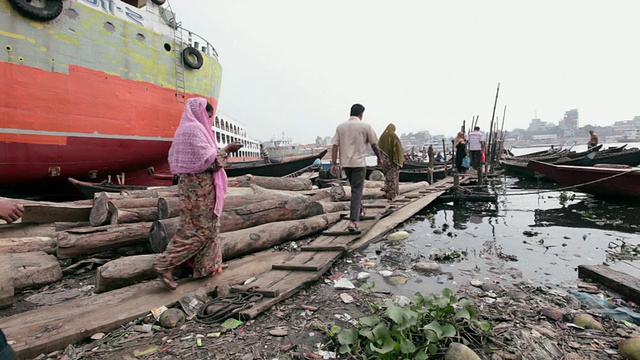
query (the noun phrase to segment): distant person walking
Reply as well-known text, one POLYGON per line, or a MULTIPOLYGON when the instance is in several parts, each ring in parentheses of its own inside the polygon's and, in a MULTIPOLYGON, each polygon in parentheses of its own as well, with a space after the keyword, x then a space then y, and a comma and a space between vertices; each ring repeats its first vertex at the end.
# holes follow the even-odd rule
POLYGON ((590 138, 587 144, 587 145, 589 149, 598 145, 599 141, 598 135, 592 130, 589 131, 590 137, 590 138))
POLYGON ((383 187, 381 190, 384 192, 387 199, 392 200, 398 195, 399 189, 399 171, 403 165, 405 157, 403 149, 399 138, 396 133, 396 126, 392 123, 390 123, 381 135, 378 144, 379 149, 381 150, 382 162, 383 163, 382 170, 385 176, 385 182, 383 187))
POLYGON ((464 137, 464 132, 458 132, 454 142, 455 156, 455 160, 457 172, 461 174, 464 174, 468 168, 468 167, 463 166, 463 160, 467 155, 466 147, 468 143, 464 137))
POLYGON ((260 155, 263 160, 265 164, 269 164, 269 157, 268 152, 264 146, 262 145, 264 144, 260 144, 260 155))
POLYGON ((366 160, 368 145, 370 144, 377 159, 377 165, 382 167, 382 161, 381 154, 377 145, 378 141, 377 135, 371 126, 367 123, 362 122, 363 114, 365 109, 363 105, 359 104, 355 104, 351 107, 350 114, 350 118, 338 126, 332 141, 331 175, 338 176, 337 161, 338 153, 340 156, 340 163, 349 181, 351 188, 351 198, 350 221, 347 229, 351 232, 359 231, 357 223, 360 219, 363 210, 361 202, 366 172, 366 160))
POLYGON ((476 171, 480 168, 482 153, 486 149, 486 145, 484 135, 480 130, 480 127, 476 126, 473 131, 470 132, 468 138, 469 149, 470 153, 471 165, 476 171))

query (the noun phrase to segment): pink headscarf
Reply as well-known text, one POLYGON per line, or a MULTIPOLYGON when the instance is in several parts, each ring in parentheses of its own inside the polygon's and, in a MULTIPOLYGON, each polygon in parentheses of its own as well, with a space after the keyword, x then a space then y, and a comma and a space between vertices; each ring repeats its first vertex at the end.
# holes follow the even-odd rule
MULTIPOLYGON (((215 160, 218 154, 218 149, 206 109, 207 100, 203 98, 190 98, 185 104, 185 108, 179 125, 176 131, 169 153, 168 161, 172 174, 200 173, 205 171, 215 160)), ((227 176, 225 170, 221 168, 213 173, 213 182, 216 194, 214 212, 217 216, 221 214, 227 189, 227 176)))

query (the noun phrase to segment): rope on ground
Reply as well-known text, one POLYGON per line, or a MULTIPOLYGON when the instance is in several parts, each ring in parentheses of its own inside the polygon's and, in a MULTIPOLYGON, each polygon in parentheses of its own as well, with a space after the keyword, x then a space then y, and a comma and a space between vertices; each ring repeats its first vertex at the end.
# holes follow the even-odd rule
POLYGON ((564 187, 554 189, 544 190, 538 190, 525 192, 515 193, 504 193, 503 195, 507 196, 511 196, 528 195, 545 193, 552 192, 556 192, 575 189, 579 187, 595 184, 600 182, 605 181, 633 172, 640 171, 640 169, 636 168, 632 168, 632 169, 607 177, 580 184, 564 187))

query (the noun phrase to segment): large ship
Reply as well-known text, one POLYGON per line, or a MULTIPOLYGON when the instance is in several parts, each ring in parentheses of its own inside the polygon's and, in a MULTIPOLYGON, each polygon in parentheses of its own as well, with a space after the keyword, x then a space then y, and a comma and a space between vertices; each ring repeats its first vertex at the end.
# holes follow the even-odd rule
MULTIPOLYGON (((166 184, 166 177, 158 174, 168 174, 167 153, 181 116, 186 99, 195 96, 205 97, 217 111, 222 73, 216 50, 208 41, 183 27, 174 14, 167 0, 0 0, 0 47, 5 50, 0 59, 0 195, 17 194, 26 189, 42 192, 68 185, 67 177, 99 182, 111 175, 126 175, 127 184, 153 185, 166 184)), ((223 146, 230 142, 242 141, 245 147, 234 156, 238 158, 258 158, 257 142, 248 140, 245 128, 217 113, 219 143, 223 146)))

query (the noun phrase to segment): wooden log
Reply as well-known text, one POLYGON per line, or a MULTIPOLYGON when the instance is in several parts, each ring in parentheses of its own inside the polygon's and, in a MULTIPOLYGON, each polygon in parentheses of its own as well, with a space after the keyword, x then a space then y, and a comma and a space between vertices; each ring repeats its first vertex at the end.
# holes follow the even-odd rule
MULTIPOLYGON (((249 188, 236 188, 244 191, 231 190, 227 192, 224 205, 224 210, 228 210, 241 207, 260 202, 270 200, 284 200, 290 198, 305 198, 305 195, 297 192, 267 189, 253 185, 249 188)), ((158 210, 158 218, 160 220, 179 216, 180 209, 182 208, 182 203, 178 197, 172 197, 166 198, 160 197, 157 204, 158 210)))
POLYGON ((56 233, 55 224, 40 224, 18 223, 14 223, 12 224, 4 224, 0 225, 0 238, 8 238, 31 237, 42 236, 55 237, 56 233))
POLYGON ((96 274, 96 285, 95 292, 99 293, 119 288, 154 278, 157 276, 152 266, 161 254, 148 254, 144 255, 131 256, 119 258, 109 262, 98 268, 96 274))
MULTIPOLYGON (((220 234, 220 239, 223 249, 223 259, 227 261, 250 253, 267 249, 285 242, 305 238, 328 228, 339 220, 339 214, 324 214, 305 219, 285 221, 272 224, 265 224, 250 228, 220 234)), ((147 279, 151 279, 156 276, 152 269, 153 264, 158 255, 141 255, 119 258, 108 263, 99 268, 96 274, 96 292, 102 292, 129 285, 147 279)))
POLYGON ((323 208, 324 213, 331 213, 345 211, 349 211, 350 209, 350 202, 327 202, 319 201, 323 208))
POLYGON ((109 198, 106 192, 100 192, 95 195, 93 204, 90 213, 89 220, 92 226, 99 226, 107 224, 110 220, 111 216, 109 213, 108 206, 109 198))
POLYGON ((578 277, 584 279, 589 279, 599 283, 620 294, 629 300, 640 304, 640 279, 622 272, 614 270, 607 266, 603 265, 578 265, 578 277))
POLYGON ((182 208, 182 202, 179 197, 168 197, 170 198, 159 197, 157 206, 158 218, 159 220, 171 218, 179 216, 180 211, 182 208))
POLYGON ((80 205, 64 203, 55 203, 51 204, 27 204, 23 205, 24 211, 22 218, 22 222, 27 223, 43 223, 66 222, 86 221, 89 219, 92 205, 80 205))
POLYGON ((178 185, 172 186, 151 188, 146 190, 124 190, 120 192, 123 197, 134 198, 156 198, 161 196, 165 197, 176 196, 178 195, 178 185))
POLYGON ((4 254, 3 257, 9 257, 9 261, 12 265, 13 269, 13 284, 15 289, 23 289, 35 287, 59 281, 62 277, 62 271, 59 263, 55 256, 47 254, 44 252, 30 252, 26 253, 4 254))
POLYGON ((109 203, 109 211, 111 214, 111 218, 110 223, 111 225, 131 223, 142 222, 148 222, 158 220, 158 207, 140 208, 119 209, 115 207, 112 203, 109 203))
POLYGON ((117 199, 110 199, 106 192, 98 193, 94 200, 90 216, 90 221, 93 226, 99 226, 111 223, 112 217, 116 210, 122 209, 141 208, 146 208, 157 207, 159 197, 154 197, 140 198, 128 197, 117 199))
MULTIPOLYGON (((338 185, 331 188, 331 196, 333 201, 347 201, 351 199, 351 186, 338 185)), ((426 182, 418 182, 416 183, 407 183, 399 185, 399 194, 410 192, 424 188, 430 185, 426 182)), ((378 189, 372 188, 363 188, 363 199, 381 199, 385 198, 385 193, 378 189)))
POLYGON ((59 233, 57 243, 58 243, 57 256, 60 259, 67 259, 85 255, 93 254, 127 245, 143 244, 148 242, 151 222, 138 223, 118 225, 110 225, 99 227, 94 227, 75 229, 59 233))
POLYGON ((56 222, 54 225, 56 233, 57 232, 63 231, 76 228, 85 227, 91 226, 91 223, 88 221, 82 221, 80 222, 56 222))
POLYGON ((14 287, 13 282, 13 269, 12 265, 8 256, 0 254, 0 309, 9 308, 13 306, 14 287))
POLYGON ((237 177, 228 179, 228 187, 247 187, 251 185, 256 185, 268 189, 296 191, 307 190, 311 190, 313 185, 310 179, 302 178, 292 178, 270 177, 247 175, 237 177))
MULTIPOLYGON (((227 232, 259 225, 269 223, 287 220, 294 220, 318 215, 324 212, 322 205, 317 202, 310 202, 305 198, 293 197, 283 200, 269 200, 225 211, 221 215, 220 219, 221 227, 220 232, 227 232)), ((154 223, 150 233, 151 247, 154 251, 165 248, 167 243, 176 234, 179 224, 179 218, 162 219, 154 223)))
POLYGON ((22 238, 0 238, 0 253, 17 253, 38 251, 42 251, 49 254, 56 254, 56 240, 51 237, 24 237, 22 238))

